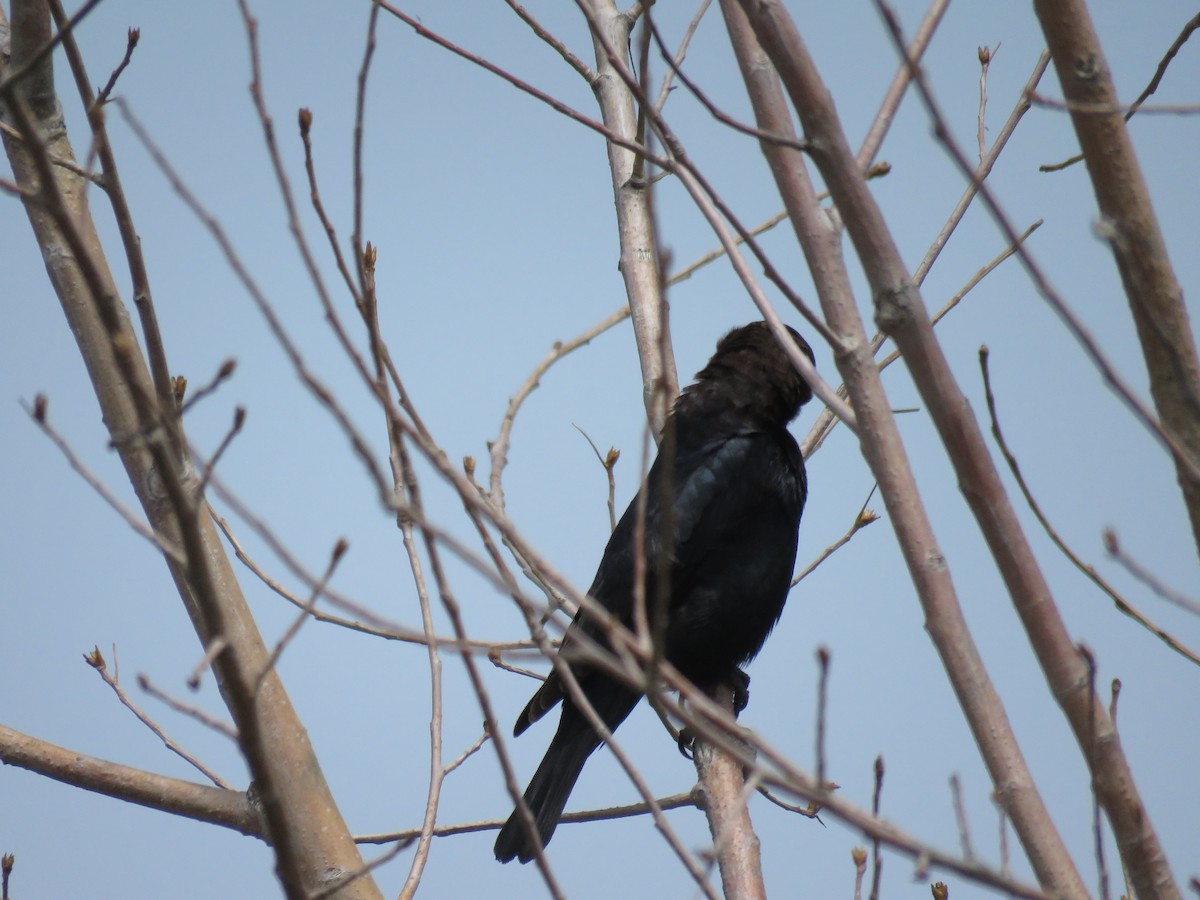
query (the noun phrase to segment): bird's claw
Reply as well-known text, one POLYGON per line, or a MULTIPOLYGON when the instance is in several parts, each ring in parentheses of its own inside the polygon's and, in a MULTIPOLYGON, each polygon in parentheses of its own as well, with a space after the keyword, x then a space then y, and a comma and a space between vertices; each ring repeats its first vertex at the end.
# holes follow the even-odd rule
POLYGON ((732 694, 733 713, 735 718, 747 707, 749 700, 749 692, 750 676, 739 668, 733 668, 728 685, 732 694))
POLYGON ((677 747, 680 753, 687 759, 693 760, 693 750, 696 738, 695 734, 687 726, 680 728, 677 738, 677 747))

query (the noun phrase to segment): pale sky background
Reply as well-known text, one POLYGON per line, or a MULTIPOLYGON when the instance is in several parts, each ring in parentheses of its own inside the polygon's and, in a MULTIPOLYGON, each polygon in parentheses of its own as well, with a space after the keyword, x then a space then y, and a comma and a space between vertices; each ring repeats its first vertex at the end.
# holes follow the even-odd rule
MULTIPOLYGON (((570 339, 624 303, 603 139, 383 15, 368 100, 366 235, 376 246, 383 327, 411 394, 450 458, 485 457, 509 397, 555 340, 570 339)), ((197 777, 117 702, 80 656, 98 644, 138 702, 176 739, 241 788, 247 775, 235 746, 136 690, 138 672, 180 697, 201 652, 160 557, 76 476, 19 406, 45 392, 52 421, 99 476, 129 502, 133 494, 103 431, 93 394, 17 200, 0 197, 0 447, 0 573, 0 723, 87 754, 191 780, 197 777)), ((210 452, 242 404, 249 419, 220 469, 226 481, 314 571, 341 536, 351 543, 334 585, 389 618, 419 628, 418 604, 397 531, 335 425, 302 389, 230 267, 113 110, 110 128, 146 254, 172 371, 203 385, 227 357, 239 361, 235 378, 188 416, 191 440, 210 452)), ((947 779, 960 775, 976 854, 998 865, 998 830, 988 780, 935 653, 885 515, 795 590, 779 627, 752 668, 752 701, 742 720, 812 770, 817 647, 831 651, 827 771, 859 806, 870 806, 873 759, 886 759, 883 813, 921 839, 948 850, 959 846, 947 779)), ((1197 555, 1168 458, 1111 393, 1014 261, 991 275, 938 329, 950 360, 977 412, 984 410, 976 351, 986 342, 1006 434, 1037 496, 1065 539, 1146 614, 1196 649, 1200 621, 1162 602, 1103 556, 1101 529, 1115 527, 1128 551, 1169 584, 1197 596, 1197 555)), ((334 344, 290 237, 250 100, 247 43, 236 5, 107 0, 78 31, 94 83, 102 83, 122 55, 127 26, 141 27, 141 44, 117 89, 224 228, 314 368, 384 455, 383 423, 334 344)), ((11 890, 16 898, 277 897, 271 853, 259 840, 90 794, 8 767, 0 769, 0 851, 17 855, 11 890)), ((418 825, 426 794, 429 694, 425 650, 310 623, 282 657, 281 670, 351 829, 362 834, 418 825)), ((602 449, 621 448, 616 499, 622 509, 636 489, 645 417, 628 322, 552 368, 517 419, 506 482, 510 513, 525 534, 581 588, 589 584, 608 532, 604 476, 576 424, 602 449)), ((1099 659, 1099 684, 1123 680, 1118 722, 1129 759, 1181 886, 1200 870, 1200 671, 1125 616, 1062 559, 1017 500, 1068 627, 1099 659)), ((905 415, 899 424, 964 608, 1043 795, 1090 888, 1096 885, 1087 771, 1039 670, 925 413, 905 415)), ((1145 370, 1110 253, 1094 232, 1096 207, 1082 166, 1050 176, 1036 169, 1076 152, 1064 113, 1034 109, 1023 121, 991 181, 1019 229, 1045 218, 1030 248, 1126 379, 1145 395, 1145 370)), ((295 110, 310 107, 324 200, 346 243, 350 232, 350 129, 369 4, 258 3, 266 96, 298 199, 305 199, 295 110)), ((958 139, 975 146, 980 45, 1002 45, 989 72, 988 130, 998 133, 1043 46, 1030 5, 961 0, 951 7, 925 61, 958 139)), ((571 897, 695 897, 696 888, 646 818, 560 828, 548 855, 571 897)), ((793 4, 793 11, 833 93, 853 144, 863 136, 898 63, 872 4, 793 4)), ((911 268, 918 264, 964 186, 910 95, 880 155, 894 171, 872 185, 911 268)), ((595 117, 590 89, 502 3, 401 1, 428 26, 595 117)), ((1191 298, 1200 279, 1196 246, 1198 117, 1140 114, 1130 126, 1180 281, 1191 298)), ((771 896, 851 897, 856 834, 828 815, 824 827, 755 799, 752 808, 771 896)), ((781 206, 755 142, 719 126, 681 89, 666 107, 685 146, 747 223, 761 222, 781 206)), ((1122 99, 1134 99, 1196 6, 1181 0, 1107 2, 1093 10, 1122 99)), ((873 483, 854 441, 842 428, 809 463, 810 492, 797 561, 802 567, 848 528, 873 483)), ((704 363, 722 332, 757 315, 724 261, 672 290, 672 326, 682 383, 704 363)), ((488 832, 436 840, 422 889, 430 897, 520 898, 545 894, 535 868, 497 865, 488 832)), ((972 209, 924 286, 927 305, 937 308, 1004 245, 983 209, 972 209)), ((505 817, 512 807, 488 747, 446 781, 440 823, 505 817)), ((749 110, 715 7, 700 25, 685 65, 716 103, 743 118, 749 110)), ((660 796, 690 788, 695 774, 643 706, 617 734, 660 796)), ((449 572, 472 634, 499 641, 524 636, 511 601, 456 563, 449 572)), ((679 266, 717 243, 678 186, 665 180, 658 195, 662 235, 679 266)), ((446 656, 446 758, 477 739, 482 718, 458 659, 446 656)), ((636 792, 604 749, 588 764, 569 809, 634 801, 636 792)), ((1200 51, 1193 38, 1169 69, 1155 102, 1197 103, 1200 51)), ((582 18, 572 4, 539 2, 529 8, 586 60, 592 55, 582 18)), ((534 684, 483 664, 502 726, 514 720, 534 684)), ((268 643, 283 633, 293 612, 247 573, 243 582, 268 643)), ((793 236, 780 228, 764 242, 801 295, 816 302, 793 236)), ((469 539, 459 504, 426 468, 423 482, 434 519, 469 539)), ((885 855, 884 898, 929 897, 905 858, 885 855)), ((522 781, 532 773, 555 726, 547 721, 510 745, 522 781)), ((669 816, 689 848, 709 841, 702 814, 684 809, 669 816)), ((897 365, 884 378, 894 408, 921 405, 906 373, 897 365)), ((129 287, 105 203, 93 197, 121 289, 129 287)), ((80 157, 88 143, 64 67, 58 75, 80 157)), ((290 585, 296 583, 244 525, 235 525, 255 558, 290 585)), ((396 894, 412 856, 407 850, 376 874, 385 894, 396 894)), ((658 4, 659 23, 677 41, 693 5, 658 4)), ((308 211, 303 224, 335 286, 323 234, 308 211)), ((211 677, 191 701, 223 717, 211 677)), ((993 893, 942 873, 957 900, 993 893)), ((814 339, 818 368, 836 384, 831 354, 814 339)), ((924 4, 902 2, 899 9, 910 32, 924 4)), ((799 316, 771 291, 785 320, 805 330, 799 316)), ((802 437, 817 413, 810 406, 794 428, 802 437)), ((1029 869, 1010 833, 1015 872, 1029 869)), ((1052 69, 1041 90, 1060 96, 1052 69)))

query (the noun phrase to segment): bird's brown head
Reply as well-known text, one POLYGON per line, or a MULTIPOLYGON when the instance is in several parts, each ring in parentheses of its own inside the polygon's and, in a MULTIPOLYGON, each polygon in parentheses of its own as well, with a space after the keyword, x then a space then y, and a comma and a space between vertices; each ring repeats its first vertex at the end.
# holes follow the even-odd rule
MULTIPOLYGON (((812 389, 799 373, 767 324, 760 321, 733 329, 720 339, 713 355, 705 366, 696 376, 696 383, 686 388, 685 393, 700 393, 719 392, 727 403, 731 396, 745 398, 740 405, 748 404, 774 424, 786 425, 813 396, 812 389)), ((815 362, 813 351, 803 337, 790 327, 785 326, 793 342, 810 360, 815 362)))

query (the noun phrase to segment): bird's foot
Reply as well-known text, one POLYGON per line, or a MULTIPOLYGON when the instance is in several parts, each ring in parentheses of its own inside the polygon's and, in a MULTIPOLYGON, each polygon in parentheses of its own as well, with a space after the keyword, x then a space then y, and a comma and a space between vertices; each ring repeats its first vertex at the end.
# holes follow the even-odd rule
POLYGON ((735 718, 747 707, 749 700, 749 692, 750 676, 739 668, 733 668, 728 683, 732 696, 733 711, 735 718))
POLYGON ((693 750, 696 739, 696 736, 689 727, 685 726, 679 730, 677 738, 677 747, 682 756, 690 760, 693 759, 693 750))

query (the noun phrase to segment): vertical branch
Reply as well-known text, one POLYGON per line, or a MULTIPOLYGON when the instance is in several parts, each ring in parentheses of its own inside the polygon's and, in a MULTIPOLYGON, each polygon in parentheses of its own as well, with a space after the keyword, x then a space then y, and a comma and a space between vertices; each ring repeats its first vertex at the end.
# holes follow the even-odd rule
MULTIPOLYGON (((744 780, 742 765, 738 759, 705 740, 699 740, 695 742, 694 762, 700 782, 704 789, 704 808, 714 842, 714 850, 720 872, 724 897, 728 900, 765 900, 766 895, 761 864, 760 842, 753 829, 746 800, 740 788, 744 780)), ((723 709, 734 715, 733 696, 729 687, 721 687, 714 699, 723 709)))
MULTIPOLYGON (((1116 89, 1084 0, 1035 0, 1034 6, 1068 104, 1101 215, 1101 233, 1107 238, 1123 283, 1149 375, 1151 393, 1164 428, 1173 434, 1193 460, 1200 459, 1200 364, 1182 291, 1176 278, 1117 97, 1116 89)), ((1200 545, 1200 477, 1175 453, 1176 472, 1199 549, 1200 545)))
MULTIPOLYGON (((625 283, 642 372, 644 402, 656 442, 661 435, 667 412, 659 400, 664 396, 675 398, 679 388, 658 265, 647 178, 640 171, 637 153, 608 141, 608 153, 617 217, 621 273, 625 283)), ((617 10, 614 0, 580 0, 591 26, 596 58, 596 75, 592 83, 606 128, 632 141, 638 136, 638 123, 633 92, 618 73, 608 48, 627 48, 634 20, 617 10)))
MULTIPOLYGON (((869 342, 856 308, 840 248, 839 234, 818 203, 801 154, 791 148, 766 143, 762 145, 808 262, 827 321, 845 345, 835 356, 858 418, 861 450, 878 483, 926 617, 926 625, 994 782, 1019 829, 1036 873, 1044 887, 1063 896, 1085 896, 1083 884, 1034 784, 1002 704, 968 630, 949 570, 938 546, 872 358, 869 342)), ((865 189, 855 194, 842 190, 839 178, 865 188, 865 180, 837 122, 831 100, 784 11, 768 3, 721 0, 727 24, 760 129, 787 135, 791 133, 791 117, 775 69, 783 76, 805 128, 806 137, 830 187, 839 184, 838 211, 853 236, 861 232, 860 222, 874 206, 865 189), (785 28, 790 29, 786 49, 776 35, 785 28), (792 82, 801 80, 807 91, 799 98, 792 82), (839 167, 831 171, 823 161, 835 159, 839 167)), ((864 268, 871 274, 890 237, 871 232, 870 243, 855 239, 864 268)))

